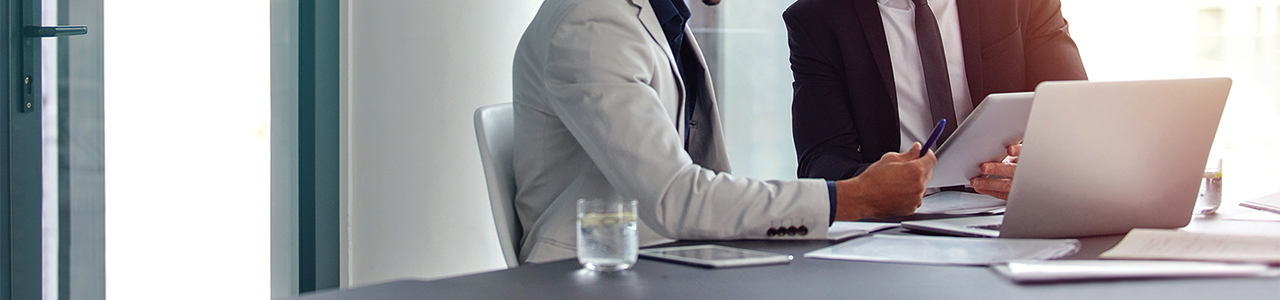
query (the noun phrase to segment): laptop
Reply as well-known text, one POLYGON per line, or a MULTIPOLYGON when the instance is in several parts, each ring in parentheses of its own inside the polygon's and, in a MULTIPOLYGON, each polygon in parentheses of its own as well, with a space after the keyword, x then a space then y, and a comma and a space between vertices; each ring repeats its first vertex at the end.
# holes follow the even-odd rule
POLYGON ((1004 215, 904 222, 902 227, 914 230, 947 234, 1008 238, 1063 238, 1124 233, 1134 228, 1179 228, 1189 224, 1203 171, 1231 85, 1230 78, 1190 79, 1114 82, 1063 81, 1042 83, 1036 89, 1016 174, 1004 215))

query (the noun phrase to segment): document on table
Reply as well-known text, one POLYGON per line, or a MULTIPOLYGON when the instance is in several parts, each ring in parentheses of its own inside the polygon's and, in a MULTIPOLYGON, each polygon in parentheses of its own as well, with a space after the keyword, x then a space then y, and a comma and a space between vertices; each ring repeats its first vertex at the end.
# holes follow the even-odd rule
POLYGON ((929 195, 922 199, 922 205, 914 212, 918 214, 941 214, 964 215, 984 213, 997 213, 1002 212, 1006 204, 1005 200, 986 195, 981 194, 953 191, 946 191, 929 195))
POLYGON ((1229 220, 1250 221, 1263 221, 1280 222, 1280 214, 1267 211, 1254 211, 1250 212, 1233 215, 1225 219, 1229 220))
POLYGON ((1017 261, 990 267, 996 272, 1018 283, 1093 280, 1131 278, 1171 278, 1194 277, 1240 277, 1273 276, 1266 264, 1235 264, 1211 262, 1171 261, 1100 260, 1055 260, 1053 261, 1017 261))
POLYGON ((1079 241, 1074 239, 994 239, 876 234, 871 236, 859 238, 806 253, 805 257, 839 260, 867 261, 947 265, 988 265, 1018 260, 1041 260, 1057 258, 1075 253, 1079 247, 1079 241))
POLYGON ((1280 193, 1275 193, 1252 200, 1246 201, 1240 204, 1242 206, 1265 211, 1277 214, 1280 214, 1280 193))
POLYGON ((1280 263, 1280 236, 1240 235, 1209 233, 1199 233, 1165 229, 1132 229, 1115 247, 1098 256, 1105 259, 1145 259, 1168 260, 1194 260, 1211 261, 1280 263))
POLYGON ((873 232, 891 228, 900 227, 900 224, 896 223, 864 222, 836 221, 828 228, 828 240, 836 241, 855 237, 868 235, 873 232))

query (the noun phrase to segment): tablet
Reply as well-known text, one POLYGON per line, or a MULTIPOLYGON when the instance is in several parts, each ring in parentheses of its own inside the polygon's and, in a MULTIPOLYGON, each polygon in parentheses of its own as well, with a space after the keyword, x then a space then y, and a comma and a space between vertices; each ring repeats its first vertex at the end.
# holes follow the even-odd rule
POLYGON ((647 258, 674 262, 709 268, 725 268, 789 263, 793 257, 789 255, 735 248, 717 245, 696 245, 694 246, 687 246, 641 249, 639 255, 647 258))
POLYGON ((946 141, 936 151, 938 161, 934 168, 928 187, 943 187, 969 184, 969 179, 980 175, 979 165, 983 163, 1003 160, 1007 154, 1006 146, 1020 142, 1024 137, 1032 104, 1033 92, 991 94, 985 98, 946 141))

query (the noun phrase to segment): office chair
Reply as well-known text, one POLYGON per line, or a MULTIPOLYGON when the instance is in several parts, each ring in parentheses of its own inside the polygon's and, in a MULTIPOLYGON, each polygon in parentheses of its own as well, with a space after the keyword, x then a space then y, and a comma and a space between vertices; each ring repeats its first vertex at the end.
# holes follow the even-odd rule
POLYGON ((515 183, 513 164, 513 111, 512 102, 482 106, 475 111, 474 119, 480 154, 487 184, 490 203, 501 248, 508 268, 519 266, 516 246, 522 238, 523 231, 514 209, 515 183))

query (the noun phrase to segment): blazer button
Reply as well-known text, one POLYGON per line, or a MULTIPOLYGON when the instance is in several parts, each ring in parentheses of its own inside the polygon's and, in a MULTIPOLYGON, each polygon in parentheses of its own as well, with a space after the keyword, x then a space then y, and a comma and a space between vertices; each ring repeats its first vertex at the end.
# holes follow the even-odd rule
POLYGON ((786 229, 786 232, 788 236, 793 236, 797 234, 798 233, 798 229, 796 227, 792 226, 786 229))
POLYGON ((772 237, 777 235, 777 231, 775 228, 771 228, 767 230, 767 235, 768 237, 772 237))
POLYGON ((808 234, 809 232, 808 228, 806 226, 803 226, 799 227, 799 235, 804 236, 808 234))

